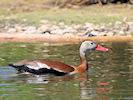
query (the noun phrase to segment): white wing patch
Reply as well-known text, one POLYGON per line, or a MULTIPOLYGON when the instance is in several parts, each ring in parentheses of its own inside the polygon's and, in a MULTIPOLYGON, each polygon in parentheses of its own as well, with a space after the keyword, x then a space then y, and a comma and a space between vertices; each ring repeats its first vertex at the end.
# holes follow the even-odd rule
POLYGON ((37 62, 36 61, 35 65, 27 65, 28 68, 38 70, 42 68, 45 68, 50 69, 50 67, 48 65, 37 62))

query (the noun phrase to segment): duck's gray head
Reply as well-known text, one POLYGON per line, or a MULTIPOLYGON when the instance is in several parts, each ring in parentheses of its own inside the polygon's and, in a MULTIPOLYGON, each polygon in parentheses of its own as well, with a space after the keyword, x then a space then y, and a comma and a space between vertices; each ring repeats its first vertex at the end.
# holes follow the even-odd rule
POLYGON ((89 51, 95 50, 104 52, 108 51, 108 48, 103 47, 99 45, 94 42, 90 41, 85 41, 81 43, 80 50, 79 49, 80 53, 80 56, 85 56, 85 54, 89 51))

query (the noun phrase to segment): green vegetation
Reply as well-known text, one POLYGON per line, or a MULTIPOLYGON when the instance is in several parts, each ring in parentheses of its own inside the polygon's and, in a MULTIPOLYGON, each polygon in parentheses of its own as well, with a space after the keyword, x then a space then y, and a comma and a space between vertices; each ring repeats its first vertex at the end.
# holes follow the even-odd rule
MULTIPOLYGON (((26 13, 18 13, 13 16, 15 16, 21 21, 23 19, 27 19, 28 22, 37 23, 42 19, 46 19, 51 21, 62 22, 60 21, 67 23, 67 24, 76 23, 84 23, 86 22, 97 23, 95 24, 100 23, 107 23, 111 22, 114 23, 116 21, 121 21, 125 16, 126 18, 126 16, 119 13, 117 13, 117 11, 112 14, 113 11, 107 12, 108 11, 104 11, 103 12, 104 8, 101 9, 101 12, 99 12, 99 9, 92 9, 96 7, 86 7, 88 8, 78 9, 61 9, 53 10, 53 9, 38 11, 40 12, 36 11, 28 13, 24 12, 26 13), (90 8, 90 12, 89 10, 90 8)), ((129 20, 132 20, 133 18, 133 17, 129 17, 129 20)))
POLYGON ((133 9, 132 5, 114 5, 98 6, 98 5, 82 7, 68 8, 59 8, 56 6, 53 7, 49 5, 45 5, 46 2, 48 2, 47 0, 43 1, 39 0, 40 1, 35 0, 31 1, 32 0, 28 0, 24 2, 23 0, 21 2, 17 1, 16 3, 16 0, 14 5, 13 3, 15 2, 10 2, 15 0, 2 0, 0 4, 3 6, 0 6, 0 21, 1 23, 5 21, 7 22, 13 19, 16 22, 33 24, 38 25, 38 24, 40 21, 41 20, 48 20, 58 22, 64 22, 68 24, 75 23, 81 23, 89 22, 97 24, 102 23, 113 23, 117 21, 122 21, 124 17, 128 17, 128 21, 132 21, 133 19, 133 9))

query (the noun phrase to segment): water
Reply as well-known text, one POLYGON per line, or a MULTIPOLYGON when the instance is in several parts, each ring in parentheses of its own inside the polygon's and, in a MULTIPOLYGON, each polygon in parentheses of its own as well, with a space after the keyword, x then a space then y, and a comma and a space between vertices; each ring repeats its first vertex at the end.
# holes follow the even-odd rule
POLYGON ((16 71, 12 68, 5 66, 9 63, 17 62, 17 61, 25 59, 37 59, 41 58, 50 59, 56 59, 71 65, 78 65, 79 63, 78 49, 79 45, 64 45, 66 46, 60 45, 38 44, 18 43, 1 43, 0 46, 0 100, 56 100, 133 100, 133 47, 133 43, 108 43, 102 44, 111 50, 107 53, 97 52, 93 52, 90 54, 88 54, 88 61, 90 67, 87 74, 71 76, 64 76, 58 77, 47 75, 42 76, 38 76, 22 74, 18 75, 16 71))

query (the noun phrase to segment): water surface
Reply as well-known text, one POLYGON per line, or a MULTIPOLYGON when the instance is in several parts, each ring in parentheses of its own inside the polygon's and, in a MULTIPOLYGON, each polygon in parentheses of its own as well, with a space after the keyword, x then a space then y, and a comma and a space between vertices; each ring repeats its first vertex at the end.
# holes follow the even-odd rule
POLYGON ((60 45, 44 44, 14 43, 0 43, 0 96, 0 100, 38 100, 36 99, 43 100, 133 100, 133 47, 133 43, 110 43, 102 44, 110 49, 109 53, 95 52, 88 54, 87 58, 90 66, 87 74, 82 75, 68 76, 57 77, 48 75, 39 76, 20 74, 18 75, 14 69, 7 66, 9 63, 13 63, 25 59, 56 59, 71 65, 79 65, 79 58, 78 51, 79 45, 60 45))

